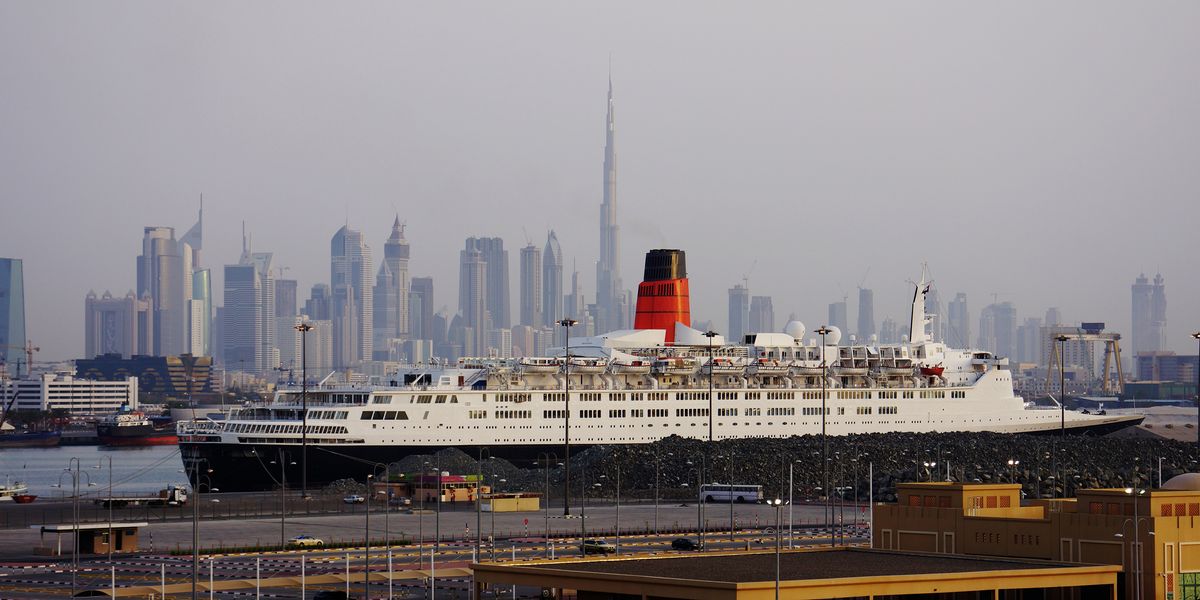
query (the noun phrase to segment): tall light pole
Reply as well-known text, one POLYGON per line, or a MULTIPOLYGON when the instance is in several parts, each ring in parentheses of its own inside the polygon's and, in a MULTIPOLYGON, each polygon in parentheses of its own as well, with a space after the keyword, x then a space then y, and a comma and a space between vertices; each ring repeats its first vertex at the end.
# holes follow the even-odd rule
POLYGON ((1138 509, 1139 497, 1145 493, 1144 489, 1134 487, 1124 489, 1125 494, 1131 495, 1133 503, 1133 518, 1125 520, 1122 526, 1122 532, 1115 535, 1115 537, 1124 538, 1124 526, 1132 522, 1134 537, 1131 543, 1130 557, 1132 561, 1130 565, 1135 574, 1134 583, 1135 589, 1134 598, 1140 600, 1143 595, 1142 564, 1141 553, 1138 547, 1140 542, 1139 527, 1140 518, 1138 509))
POLYGON ((370 564, 369 560, 370 542, 369 536, 370 532, 369 520, 372 491, 372 484, 375 475, 374 472, 367 474, 367 488, 365 501, 364 522, 364 559, 363 598, 370 598, 369 587, 369 574, 370 564))
MULTIPOLYGON (((487 452, 491 460, 490 449, 486 447, 481 447, 478 451, 476 488, 476 512, 477 520, 475 553, 477 560, 481 559, 482 536, 481 521, 482 487, 483 487, 482 466, 483 454, 487 452)), ((494 502, 491 507, 494 513, 494 502)))
MULTIPOLYGON (((1065 344, 1069 338, 1065 335, 1058 335, 1055 339, 1059 344, 1060 399, 1060 435, 1059 446, 1065 446, 1065 399, 1066 401, 1064 364, 1065 344)), ((1057 459, 1057 455, 1059 448, 1055 447, 1053 452, 1054 472, 1055 481, 1051 488, 1052 497, 1057 497, 1057 485, 1062 480, 1057 459)))
POLYGON ((569 396, 570 370, 569 372, 570 360, 569 344, 570 336, 570 328, 579 322, 573 319, 562 319, 556 323, 563 327, 565 335, 564 368, 564 462, 565 469, 564 486, 564 516, 570 516, 569 502, 570 482, 570 434, 569 427, 570 419, 569 396))
MULTIPOLYGON (((113 518, 112 512, 113 504, 113 482, 112 457, 108 455, 108 469, 109 473, 108 484, 108 499, 106 503, 108 506, 108 536, 106 546, 108 560, 112 566, 113 526, 112 528, 113 518)), ((101 468, 102 464, 98 463, 95 467, 97 469, 101 468)))
MULTIPOLYGON (((286 537, 285 533, 286 529, 286 464, 285 459, 288 455, 280 448, 278 451, 278 461, 274 460, 270 461, 269 464, 279 464, 280 468, 280 497, 281 503, 280 536, 280 545, 282 549, 286 544, 286 537)), ((291 461, 290 464, 295 466, 295 461, 291 461)))
POLYGON ((306 368, 306 343, 307 333, 313 329, 312 325, 306 322, 295 325, 294 329, 301 333, 302 341, 302 446, 301 464, 302 490, 301 498, 305 500, 309 499, 307 492, 307 388, 308 382, 306 368))
POLYGON ((82 477, 86 476, 89 488, 94 485, 90 480, 90 473, 81 470, 80 458, 72 457, 69 461, 68 466, 59 477, 59 482, 55 487, 62 488, 62 475, 70 475, 72 482, 72 520, 73 524, 72 531, 72 557, 71 584, 72 598, 75 594, 76 588, 76 575, 78 570, 79 536, 79 520, 80 516, 79 503, 79 488, 82 477))
POLYGON ((781 507, 784 500, 777 498, 772 500, 768 499, 767 504, 773 507, 775 511, 775 600, 779 600, 780 576, 781 535, 781 507))
POLYGON ((709 330, 702 334, 708 338, 708 409, 708 440, 710 447, 714 439, 713 432, 713 379, 714 375, 713 354, 713 339, 718 335, 715 331, 709 330))
POLYGON ((1197 365, 1195 370, 1196 372, 1196 386, 1197 408, 1197 449, 1200 454, 1200 331, 1191 334, 1191 337, 1197 340, 1198 346, 1197 365))
MULTIPOLYGON (((827 392, 826 388, 827 378, 827 364, 825 355, 826 349, 826 337, 832 330, 827 326, 823 326, 814 331, 821 337, 820 365, 822 370, 821 385, 821 414, 822 468, 822 493, 824 497, 823 510, 826 528, 830 525, 830 511, 828 491, 828 464, 827 460, 828 446, 826 427, 827 413, 827 392)), ((834 546, 832 528, 830 528, 830 546, 834 546)))
POLYGON ((220 490, 211 486, 211 476, 213 469, 207 467, 202 474, 200 467, 201 463, 207 464, 207 459, 199 458, 192 461, 192 490, 193 512, 192 534, 191 595, 193 600, 197 599, 197 585, 199 570, 199 511, 201 487, 206 479, 210 493, 220 490))
POLYGON ((547 547, 546 551, 548 556, 550 543, 549 532, 549 467, 552 459, 557 463, 557 456, 551 452, 543 452, 538 455, 539 460, 543 460, 544 480, 544 491, 545 495, 544 502, 544 536, 547 547))

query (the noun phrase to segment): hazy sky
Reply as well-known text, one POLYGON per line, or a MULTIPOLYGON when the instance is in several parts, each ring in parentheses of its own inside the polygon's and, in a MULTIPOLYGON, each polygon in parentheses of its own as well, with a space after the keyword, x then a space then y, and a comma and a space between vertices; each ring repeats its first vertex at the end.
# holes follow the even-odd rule
POLYGON ((468 235, 502 236, 509 247, 516 314, 517 255, 527 233, 541 247, 551 226, 594 294, 609 55, 617 99, 618 197, 624 282, 635 287, 647 248, 685 248, 693 289, 693 317, 726 325, 726 290, 748 273, 752 293, 773 295, 779 321, 793 311, 812 328, 825 320, 827 303, 849 293, 852 323, 857 284, 876 289, 876 320, 907 315, 908 280, 928 261, 944 300, 968 292, 973 318, 993 296, 1016 303, 1020 320, 1060 305, 1067 320, 1104 320, 1129 337, 1130 285, 1137 273, 1161 271, 1167 280, 1169 347, 1194 352, 1188 333, 1200 328, 1197 225, 1200 215, 1200 4, 1192 2, 1087 2, 722 3, 328 3, 6 2, 0 8, 0 255, 25 259, 29 333, 46 359, 78 357, 83 351, 83 298, 88 290, 131 290, 144 225, 191 226, 203 191, 206 216, 205 262, 217 272, 239 255, 241 220, 252 230, 255 250, 271 251, 303 290, 329 277, 329 238, 344 221, 365 232, 378 258, 395 212, 408 223, 413 275, 434 275, 437 302, 456 310, 457 252, 468 235))

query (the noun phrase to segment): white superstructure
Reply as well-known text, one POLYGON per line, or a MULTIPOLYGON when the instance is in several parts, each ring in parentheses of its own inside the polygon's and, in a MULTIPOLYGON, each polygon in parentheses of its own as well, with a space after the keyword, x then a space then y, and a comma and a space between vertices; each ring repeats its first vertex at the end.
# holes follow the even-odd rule
POLYGON ((210 448, 299 446, 302 426, 307 425, 307 443, 366 461, 450 447, 465 449, 486 447, 494 454, 526 459, 564 444, 567 405, 565 390, 569 386, 571 444, 643 444, 674 435, 699 439, 778 438, 825 432, 832 435, 880 432, 990 431, 1012 433, 1066 430, 1109 431, 1140 422, 1142 416, 1093 414, 1027 405, 1015 392, 1006 359, 981 351, 952 349, 927 337, 924 297, 928 289, 923 280, 914 293, 909 340, 898 345, 840 345, 841 332, 834 329, 823 337, 807 337, 803 323, 790 322, 783 333, 747 334, 744 344, 731 344, 676 323, 673 345, 666 345, 663 330, 633 330, 571 340, 569 348, 554 348, 549 357, 512 359, 464 359, 453 365, 416 365, 403 368, 381 386, 323 385, 309 388, 305 421, 301 389, 281 390, 271 403, 234 409, 223 423, 200 421, 179 426, 185 451, 215 460, 210 448))

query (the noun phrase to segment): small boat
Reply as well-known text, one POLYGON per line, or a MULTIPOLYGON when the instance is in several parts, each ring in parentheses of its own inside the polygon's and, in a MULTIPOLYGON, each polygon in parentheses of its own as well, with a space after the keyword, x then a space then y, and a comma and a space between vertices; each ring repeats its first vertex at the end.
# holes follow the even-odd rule
POLYGON ((931 377, 940 377, 944 372, 944 367, 940 364, 932 366, 924 366, 920 367, 920 372, 922 376, 931 377))
POLYGON ((650 372, 651 368, 649 361, 635 360, 625 362, 618 360, 613 360, 609 365, 610 369, 613 373, 624 374, 646 374, 650 372))
POLYGON ((4 484, 0 485, 0 501, 16 501, 16 496, 28 495, 28 486, 20 481, 12 482, 6 480, 4 484))
POLYGON ((101 444, 105 446, 138 446, 173 445, 178 443, 178 438, 174 427, 156 427, 148 417, 140 411, 122 410, 97 423, 97 435, 101 444))

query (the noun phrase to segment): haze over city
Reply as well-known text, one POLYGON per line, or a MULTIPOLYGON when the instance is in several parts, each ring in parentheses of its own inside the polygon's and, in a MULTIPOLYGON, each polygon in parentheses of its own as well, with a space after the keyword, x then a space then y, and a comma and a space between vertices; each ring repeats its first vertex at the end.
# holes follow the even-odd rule
POLYGON ((679 247, 687 252, 694 318, 725 328, 726 290, 747 277, 752 295, 772 295, 778 322, 792 312, 812 329, 825 320, 827 305, 864 287, 875 289, 875 317, 905 321, 913 280, 927 261, 943 302, 966 291, 974 314, 994 299, 1013 302, 1021 319, 1058 306, 1068 322, 1095 320, 1128 334, 1131 284, 1140 273, 1165 276, 1168 299, 1166 349, 1192 351, 1200 287, 1195 268, 1200 116, 1200 75, 1188 67, 1200 50, 1195 31, 1200 5, 1081 3, 978 6, 956 4, 731 6, 690 4, 381 5, 341 7, 291 3, 244 5, 6 3, 0 7, 0 77, 7 83, 0 111, 0 256, 23 258, 29 337, 42 348, 41 360, 76 358, 83 354, 83 300, 89 290, 123 295, 133 288, 144 226, 161 225, 187 231, 204 196, 204 261, 220 299, 221 266, 239 260, 243 220, 257 250, 270 252, 302 292, 330 277, 329 240, 343 223, 362 232, 378 258, 397 214, 412 250, 411 275, 434 277, 436 306, 456 311, 459 251, 469 235, 504 238, 515 299, 518 249, 556 230, 569 271, 575 262, 587 296, 594 296, 609 73, 615 104, 621 270, 626 288, 636 287, 646 250, 679 247))

